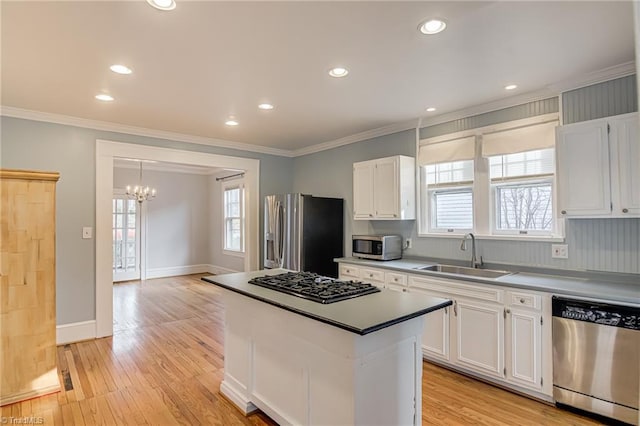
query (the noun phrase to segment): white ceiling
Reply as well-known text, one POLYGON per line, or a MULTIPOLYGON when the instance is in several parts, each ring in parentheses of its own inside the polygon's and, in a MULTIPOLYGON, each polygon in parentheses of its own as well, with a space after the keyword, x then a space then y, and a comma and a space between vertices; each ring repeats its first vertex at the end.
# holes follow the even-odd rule
POLYGON ((289 150, 299 149, 397 123, 446 113, 545 88, 549 85, 634 60, 633 14, 631 1, 573 2, 209 2, 180 1, 173 12, 159 12, 142 0, 123 2, 2 2, 2 105, 12 107, 289 150), (446 19, 448 26, 445 32, 427 38, 416 30, 421 20, 436 16, 446 19), (328 77, 327 70, 337 65, 348 67, 350 74, 341 80, 328 77), (133 68, 134 74, 127 76, 113 74, 108 67, 117 62, 133 68), (102 91, 116 97, 113 103, 101 103, 93 97, 102 91), (259 111, 257 104, 270 101, 277 107, 271 111, 259 111), (223 123, 231 115, 241 123, 233 129, 223 123), (520 85, 513 94, 502 88, 512 82, 520 85), (424 113, 427 106, 437 106, 437 113, 424 113))

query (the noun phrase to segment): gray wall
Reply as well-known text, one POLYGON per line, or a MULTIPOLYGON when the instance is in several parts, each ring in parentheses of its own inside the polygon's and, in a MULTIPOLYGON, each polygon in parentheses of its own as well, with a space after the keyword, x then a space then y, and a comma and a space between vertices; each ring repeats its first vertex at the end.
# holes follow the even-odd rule
MULTIPOLYGON (((145 203, 147 214, 147 250, 146 257, 148 270, 160 268, 209 264, 209 246, 210 206, 209 177, 204 175, 158 171, 144 171, 143 183, 158 190, 158 196, 152 201, 145 203)), ((114 188, 124 189, 128 185, 137 185, 139 178, 139 171, 135 169, 114 168, 114 188)))
POLYGON ((260 159, 260 206, 265 195, 272 193, 286 193, 292 190, 291 180, 293 165, 293 159, 228 149, 114 132, 109 132, 2 116, 0 120, 0 158, 2 168, 46 170, 58 171, 61 175, 57 188, 56 222, 57 278, 57 324, 65 324, 95 319, 95 240, 82 240, 81 228, 86 225, 95 228, 95 152, 96 139, 100 139, 241 157, 260 159))
MULTIPOLYGON (((396 233, 413 239, 413 248, 406 251, 406 255, 462 260, 468 259, 468 253, 459 250, 460 243, 458 238, 443 238, 417 237, 417 221, 354 221, 350 213, 353 209, 352 178, 352 162, 401 154, 415 157, 415 131, 406 131, 399 133, 296 158, 294 162, 294 191, 345 198, 346 214, 345 221, 345 253, 350 256, 350 235, 358 233, 396 233)), ((640 219, 585 219, 565 221, 566 242, 569 246, 569 259, 551 259, 551 243, 540 242, 485 240, 479 242, 479 254, 488 262, 517 264, 575 270, 591 270, 633 273, 640 273, 640 219)), ((421 138, 429 137, 521 118, 558 111, 558 98, 552 98, 441 124, 420 130, 421 138)), ((619 97, 615 95, 619 82, 602 85, 596 92, 619 100, 620 105, 628 103, 627 97, 619 97), (612 92, 602 91, 602 87, 609 87, 612 92)), ((573 98, 599 102, 601 98, 588 96, 594 88, 588 87, 565 95, 573 98)), ((614 111, 631 112, 627 106, 610 109, 614 111)), ((574 102, 562 103, 570 108, 574 102)), ((570 110, 564 114, 574 114, 570 110)))
MULTIPOLYGON (((209 177, 209 187, 210 195, 209 205, 211 224, 209 231, 209 260, 207 263, 217 266, 236 271, 244 271, 244 257, 225 254, 223 247, 224 242, 223 237, 223 193, 222 191, 223 181, 216 181, 216 177, 228 176, 234 173, 227 172, 223 172, 209 177)), ((226 183, 236 183, 242 180, 227 180, 226 183)), ((263 206, 263 201, 260 205, 263 206)))
POLYGON ((635 74, 625 77, 604 82, 564 93, 562 98, 563 108, 563 123, 566 124, 590 120, 633 112, 638 110, 638 106, 637 83, 635 74))

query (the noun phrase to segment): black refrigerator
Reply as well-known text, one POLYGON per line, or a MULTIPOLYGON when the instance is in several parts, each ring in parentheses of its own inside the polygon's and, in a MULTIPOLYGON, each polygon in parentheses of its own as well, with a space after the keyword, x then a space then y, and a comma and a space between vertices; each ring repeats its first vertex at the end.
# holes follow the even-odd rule
POLYGON ((265 234, 264 243, 264 267, 269 269, 282 268, 298 271, 312 272, 331 277, 337 278, 338 266, 332 259, 344 256, 343 199, 319 197, 303 194, 283 194, 265 196, 264 223, 265 234))

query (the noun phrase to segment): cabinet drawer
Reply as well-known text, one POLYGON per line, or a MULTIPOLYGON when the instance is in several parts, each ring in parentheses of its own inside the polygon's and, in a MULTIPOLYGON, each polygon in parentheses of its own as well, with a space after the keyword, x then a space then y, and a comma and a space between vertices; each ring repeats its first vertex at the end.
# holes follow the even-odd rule
POLYGON ((357 278, 361 277, 360 276, 360 268, 356 267, 352 265, 344 264, 340 264, 339 273, 340 277, 357 278))
POLYGON ((384 271, 380 270, 366 268, 362 268, 360 272, 360 279, 366 282, 371 282, 375 281, 381 283, 385 283, 385 275, 384 271))
POLYGON ((513 307, 524 307, 531 308, 537 310, 541 310, 541 296, 529 293, 519 292, 509 292, 507 299, 508 304, 513 307))
POLYGON ((498 288, 489 285, 475 284, 468 284, 464 282, 453 280, 447 280, 414 276, 409 277, 409 287, 415 287, 444 294, 451 296, 459 296, 499 303, 503 303, 504 299, 504 291, 498 288))
POLYGON ((407 284, 407 275, 399 273, 390 272, 386 272, 385 275, 385 282, 386 284, 395 285, 406 286, 407 284))

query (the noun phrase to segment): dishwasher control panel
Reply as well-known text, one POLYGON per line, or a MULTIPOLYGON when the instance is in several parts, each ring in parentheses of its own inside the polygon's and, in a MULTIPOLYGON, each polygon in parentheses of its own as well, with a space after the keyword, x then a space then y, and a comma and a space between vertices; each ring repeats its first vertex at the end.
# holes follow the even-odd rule
POLYGON ((634 308, 634 307, 571 299, 566 299, 554 296, 552 306, 552 312, 553 316, 572 320, 588 322, 598 324, 635 330, 640 330, 640 308, 634 308))

